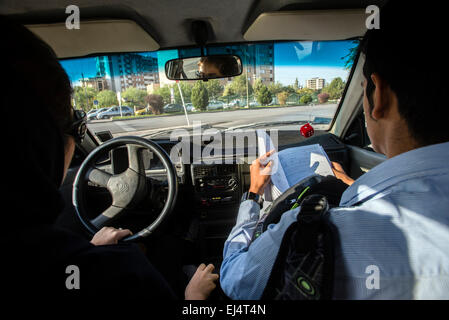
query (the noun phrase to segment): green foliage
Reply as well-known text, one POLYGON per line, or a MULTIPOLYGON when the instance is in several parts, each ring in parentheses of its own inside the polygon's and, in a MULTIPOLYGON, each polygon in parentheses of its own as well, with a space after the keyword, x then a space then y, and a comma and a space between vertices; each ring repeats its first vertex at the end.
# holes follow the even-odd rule
POLYGON ((283 87, 282 86, 282 91, 284 91, 290 94, 292 94, 296 92, 296 88, 295 90, 294 86, 290 85, 289 86, 283 87))
POLYGON ((344 62, 345 69, 349 70, 351 69, 358 51, 359 43, 361 43, 357 40, 353 40, 352 43, 354 45, 353 47, 349 49, 349 51, 347 55, 341 58, 344 62))
POLYGON ((277 96, 277 94, 283 91, 283 87, 281 83, 277 82, 278 83, 272 83, 268 85, 268 89, 271 93, 272 95, 277 96))
POLYGON ((227 87, 229 86, 228 90, 227 95, 231 95, 230 93, 234 94, 235 95, 246 96, 247 94, 247 84, 248 86, 248 93, 250 96, 253 92, 253 89, 249 81, 248 84, 244 74, 241 75, 233 78, 232 82, 231 83, 227 85, 227 87))
MULTIPOLYGON (((180 81, 180 83, 179 83, 185 103, 190 103, 191 101, 191 94, 193 86, 192 82, 180 81)), ((169 86, 173 88, 174 92, 175 103, 182 105, 182 101, 180 92, 177 84, 176 83, 169 86)), ((170 96, 170 91, 168 91, 168 95, 169 99, 170 100, 171 94, 170 96)), ((171 101, 166 102, 168 103, 171 101)))
POLYGON ((160 95, 155 94, 151 94, 145 97, 147 98, 145 99, 153 113, 157 115, 162 113, 163 108, 164 104, 163 97, 160 95))
POLYGON ((210 100, 215 100, 223 94, 224 90, 224 89, 223 85, 221 85, 220 81, 216 79, 212 79, 204 83, 207 89, 209 96, 210 100))
POLYGON ((277 96, 278 100, 280 105, 285 105, 288 97, 289 96, 288 92, 284 91, 277 94, 277 96))
POLYGON ((75 103, 77 108, 81 108, 85 111, 87 111, 93 108, 94 107, 93 102, 93 101, 98 93, 94 88, 76 86, 73 91, 73 95, 75 100, 75 103))
POLYGON ((147 93, 145 90, 141 90, 133 87, 130 87, 121 93, 121 96, 124 101, 132 107, 133 105, 142 107, 146 104, 145 99, 147 95, 147 93))
POLYGON ((312 102, 313 98, 312 99, 312 95, 308 94, 304 94, 300 97, 299 102, 302 104, 307 104, 311 102, 312 102))
POLYGON ((169 104, 171 99, 170 87, 168 86, 164 86, 154 90, 154 92, 152 93, 159 95, 163 97, 163 101, 164 105, 167 104, 169 104))
POLYGON ((304 88, 297 90, 297 92, 300 96, 308 94, 307 95, 313 96, 312 95, 314 94, 314 90, 312 89, 307 88, 304 88))
POLYGON ((254 84, 253 88, 255 93, 257 93, 264 85, 261 79, 259 77, 254 83, 254 84))
POLYGON ((193 87, 192 90, 191 96, 191 100, 195 109, 203 111, 207 110, 207 106, 209 103, 209 96, 208 91, 206 87, 203 83, 203 81, 197 81, 193 87))
POLYGON ((294 86, 293 84, 293 88, 296 92, 299 88, 299 82, 297 77, 295 80, 294 86))
POLYGON ((104 91, 100 91, 96 96, 96 101, 97 99, 99 103, 99 107, 109 107, 114 105, 118 105, 117 97, 116 93, 110 90, 102 90, 104 91))
POLYGON ((235 96, 236 94, 233 89, 232 84, 233 83, 229 83, 225 86, 223 94, 224 97, 235 96))
POLYGON ((265 105, 269 104, 272 100, 272 95, 270 91, 268 89, 266 85, 262 84, 258 87, 258 89, 255 93, 256 99, 261 105, 265 105))
POLYGON ((341 98, 343 91, 345 87, 345 83, 340 77, 336 77, 338 78, 335 78, 327 85, 322 89, 322 93, 326 93, 329 94, 329 99, 334 100, 341 98))

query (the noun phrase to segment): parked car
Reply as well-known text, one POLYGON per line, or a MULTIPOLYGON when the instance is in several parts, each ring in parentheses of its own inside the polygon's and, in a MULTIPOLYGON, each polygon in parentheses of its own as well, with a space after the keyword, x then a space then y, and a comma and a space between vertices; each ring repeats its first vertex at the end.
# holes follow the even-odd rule
POLYGON ((135 115, 142 115, 151 114, 152 112, 150 108, 148 107, 146 107, 135 111, 135 115))
POLYGON ((196 110, 194 106, 193 107, 193 103, 187 103, 186 105, 185 103, 186 109, 188 112, 195 112, 196 110))
POLYGON ((176 104, 168 104, 163 107, 163 112, 166 113, 182 112, 184 110, 182 105, 176 104))
POLYGON ((99 112, 97 115, 97 119, 109 119, 113 117, 122 116, 129 116, 134 115, 134 110, 131 108, 127 106, 123 106, 121 107, 117 106, 113 106, 106 110, 107 111, 99 112))
POLYGON ((109 109, 109 108, 105 107, 107 108, 93 109, 92 109, 88 112, 87 116, 87 120, 95 120, 97 119, 97 115, 101 112, 103 112, 109 109))
POLYGON ((207 107, 207 110, 216 110, 223 109, 224 107, 224 103, 219 101, 212 101, 212 103, 211 101, 207 107))

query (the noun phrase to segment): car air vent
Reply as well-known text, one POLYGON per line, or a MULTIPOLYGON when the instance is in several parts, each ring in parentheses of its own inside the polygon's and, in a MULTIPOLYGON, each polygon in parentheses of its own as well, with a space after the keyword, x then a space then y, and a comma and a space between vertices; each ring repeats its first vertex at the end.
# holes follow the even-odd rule
POLYGON ((230 174, 235 173, 235 167, 232 165, 225 165, 217 167, 217 174, 220 175, 226 175, 230 174))
POLYGON ((210 169, 209 167, 201 166, 199 167, 195 167, 194 170, 194 176, 197 177, 201 177, 209 175, 210 169))

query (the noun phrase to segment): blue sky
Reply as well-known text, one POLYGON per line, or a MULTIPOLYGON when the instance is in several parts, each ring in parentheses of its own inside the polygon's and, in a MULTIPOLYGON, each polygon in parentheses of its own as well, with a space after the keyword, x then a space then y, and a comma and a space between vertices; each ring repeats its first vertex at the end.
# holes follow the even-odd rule
POLYGON ((96 77, 96 62, 95 58, 83 58, 79 59, 61 60, 60 62, 63 67, 68 74, 69 78, 72 83, 76 83, 80 78, 81 80, 83 74, 85 78, 96 77))
MULTIPOLYGON (((304 86, 306 80, 315 77, 320 77, 325 79, 327 83, 338 76, 345 80, 350 72, 344 68, 344 61, 342 57, 346 56, 354 45, 352 41, 329 41, 313 42, 309 41, 307 42, 289 42, 277 43, 274 45, 275 81, 287 85, 293 84, 296 78, 298 78, 299 84, 304 86)), ((67 72, 74 85, 78 85, 77 81, 82 78, 82 72, 85 78, 94 77, 96 74, 96 62, 95 58, 81 58, 83 59, 62 60, 61 64, 67 72)), ((164 50, 164 51, 141 53, 143 55, 150 55, 158 58, 158 64, 159 70, 163 72, 166 61, 178 57, 177 50, 164 50)))
POLYGON ((349 53, 349 49, 355 46, 351 41, 330 41, 310 42, 293 42, 279 43, 275 44, 274 52, 275 66, 275 81, 287 85, 294 83, 295 79, 298 78, 299 83, 304 86, 306 80, 315 77, 324 78, 327 83, 338 76, 345 80, 350 72, 344 68, 344 57, 349 53))

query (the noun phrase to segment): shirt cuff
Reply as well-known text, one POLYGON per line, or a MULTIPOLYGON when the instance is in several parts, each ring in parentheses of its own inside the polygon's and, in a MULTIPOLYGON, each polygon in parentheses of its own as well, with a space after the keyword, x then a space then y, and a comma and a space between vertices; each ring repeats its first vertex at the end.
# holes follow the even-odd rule
POLYGON ((260 212, 260 208, 259 204, 252 200, 246 200, 242 202, 241 202, 237 218, 236 225, 240 225, 246 222, 251 221, 258 221, 260 212))

